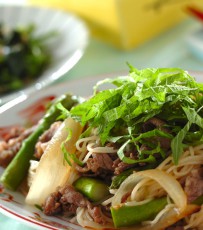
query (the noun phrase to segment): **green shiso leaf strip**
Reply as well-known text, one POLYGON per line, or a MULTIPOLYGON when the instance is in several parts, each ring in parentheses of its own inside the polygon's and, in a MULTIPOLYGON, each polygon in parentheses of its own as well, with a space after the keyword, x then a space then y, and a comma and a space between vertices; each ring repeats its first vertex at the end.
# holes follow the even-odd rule
POLYGON ((203 84, 195 82, 197 81, 185 71, 178 68, 150 68, 139 70, 130 65, 130 72, 128 76, 122 76, 112 79, 106 79, 97 83, 94 89, 94 94, 91 98, 80 104, 74 107, 70 111, 70 116, 80 121, 83 125, 88 124, 88 130, 85 134, 89 134, 95 128, 101 140, 102 145, 110 141, 117 143, 121 146, 118 152, 118 156, 125 162, 131 164, 138 162, 152 162, 156 160, 154 153, 159 154, 163 159, 166 155, 160 144, 150 141, 155 139, 164 138, 171 140, 171 146, 174 162, 177 164, 180 157, 185 146, 202 142, 202 137, 203 123, 202 119, 203 113, 202 107, 203 103, 203 84), (163 120, 166 124, 163 129, 159 127, 144 133, 142 128, 144 123, 154 117, 163 120), (139 159, 131 159, 125 156, 126 148, 129 149, 129 146, 137 150, 139 159), (99 91, 99 87, 106 83, 114 86, 109 89, 99 91), (139 152, 139 148, 143 143, 148 147, 147 152, 139 152), (164 130, 170 130, 169 133, 164 130))
POLYGON ((67 134, 68 132, 66 140, 61 143, 61 149, 63 153, 64 157, 64 159, 71 167, 72 165, 71 160, 77 164, 81 166, 83 166, 83 162, 80 161, 75 154, 68 152, 66 148, 66 143, 71 139, 72 135, 72 130, 67 128, 67 134))

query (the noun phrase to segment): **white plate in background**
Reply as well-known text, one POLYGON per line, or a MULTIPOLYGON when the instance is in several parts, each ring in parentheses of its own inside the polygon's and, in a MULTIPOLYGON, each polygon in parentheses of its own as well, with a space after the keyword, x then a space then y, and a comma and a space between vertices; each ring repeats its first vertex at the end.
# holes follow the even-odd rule
POLYGON ((34 7, 26 5, 3 5, 5 6, 0 5, 0 23, 2 23, 9 28, 22 27, 32 24, 36 25, 36 30, 34 35, 38 36, 51 31, 56 31, 57 35, 47 41, 47 46, 50 51, 52 55, 52 63, 32 85, 21 90, 13 93, 8 94, 4 96, 0 96, 0 105, 5 103, 18 96, 30 93, 43 88, 58 79, 66 73, 75 66, 82 56, 88 44, 89 38, 89 33, 87 28, 84 22, 80 19, 74 15, 70 13, 52 9, 46 8, 34 7))

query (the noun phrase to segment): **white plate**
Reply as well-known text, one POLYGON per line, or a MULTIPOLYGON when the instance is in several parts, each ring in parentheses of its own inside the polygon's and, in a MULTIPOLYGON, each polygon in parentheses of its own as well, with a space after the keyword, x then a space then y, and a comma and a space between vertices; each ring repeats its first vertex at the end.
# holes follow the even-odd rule
MULTIPOLYGON (((33 94, 23 101, 19 103, 13 107, 4 111, 0 116, 0 135, 2 135, 3 131, 6 131, 6 127, 11 126, 9 125, 23 124, 25 121, 32 113, 36 108, 40 108, 39 106, 51 96, 58 96, 62 94, 67 92, 83 96, 91 95, 93 87, 97 81, 102 79, 105 77, 118 76, 118 74, 109 74, 111 75, 100 76, 92 78, 86 78, 82 80, 78 80, 57 85, 58 86, 51 87, 38 92, 37 94, 33 94), (26 110, 28 113, 22 112, 26 110)), ((5 189, 0 185, 0 212, 10 217, 18 220, 36 229, 47 229, 58 230, 73 229, 82 230, 82 228, 77 225, 71 224, 67 219, 56 217, 52 217, 46 216, 40 211, 34 207, 29 206, 25 204, 23 195, 18 192, 12 192, 5 189)), ((197 81, 203 81, 203 72, 192 72, 191 74, 196 77, 197 81)), ((36 117, 41 113, 35 113, 36 117)), ((0 174, 4 171, 0 168, 0 174)), ((3 108, 6 109, 6 107, 3 108)))
POLYGON ((27 25, 32 24, 36 25, 36 30, 34 35, 38 36, 51 31, 56 31, 57 35, 47 41, 47 45, 50 50, 53 59, 51 64, 36 81, 29 87, 23 89, 23 90, 0 97, 0 105, 16 97, 26 93, 26 94, 41 89, 50 84, 54 81, 58 79, 70 70, 79 60, 81 58, 88 43, 88 30, 84 22, 74 15, 70 13, 46 8, 42 8, 29 6, 25 5, 21 6, 20 5, 12 6, 0 6, 0 23, 2 23, 10 28, 15 28, 19 26, 23 27, 27 25))

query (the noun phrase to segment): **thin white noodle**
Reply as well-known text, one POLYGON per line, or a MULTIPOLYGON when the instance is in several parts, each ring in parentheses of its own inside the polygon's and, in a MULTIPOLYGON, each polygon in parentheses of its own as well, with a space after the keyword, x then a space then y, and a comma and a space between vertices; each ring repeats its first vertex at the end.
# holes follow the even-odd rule
POLYGON ((76 148, 80 151, 84 150, 83 149, 83 148, 80 147, 81 143, 87 143, 91 141, 95 141, 95 142, 99 140, 99 137, 97 136, 92 136, 90 137, 82 138, 77 141, 76 144, 76 148))
POLYGON ((101 203, 103 206, 107 206, 107 205, 111 204, 113 198, 112 197, 106 200, 101 203))
POLYGON ((164 160, 157 168, 161 170, 165 167, 167 167, 167 164, 169 168, 171 166, 168 164, 172 162, 172 157, 170 156, 164 160))
POLYGON ((115 149, 111 147, 95 147, 94 149, 93 147, 93 152, 98 153, 117 153, 117 149, 115 149))
POLYGON ((168 169, 167 171, 169 174, 171 170, 173 173, 176 177, 176 178, 180 177, 184 177, 183 176, 188 174, 193 168, 194 167, 189 165, 188 167, 183 167, 180 169, 177 168, 179 167, 171 167, 169 171, 168 169))
POLYGON ((111 189, 109 190, 110 194, 115 194, 117 190, 118 189, 111 189))
POLYGON ((95 143, 89 143, 87 146, 87 151, 94 152, 94 150, 93 146, 95 146, 95 143))
POLYGON ((91 143, 87 145, 87 150, 90 151, 91 151, 95 153, 116 153, 117 151, 117 150, 111 147, 98 147, 97 148, 96 143, 91 143))
MULTIPOLYGON (((82 152, 86 151, 86 147, 87 143, 85 142, 81 142, 81 143, 77 145, 79 146, 76 146, 77 151, 82 152)), ((77 141, 76 145, 78 143, 77 141)))
POLYGON ((89 159, 92 154, 91 150, 90 152, 88 152, 82 162, 85 163, 86 163, 88 159, 89 159))
POLYGON ((83 208, 80 208, 80 206, 77 210, 77 222, 83 227, 90 227, 94 229, 100 229, 109 228, 113 228, 112 219, 105 216, 103 216, 103 217, 107 223, 106 225, 101 225, 97 223, 93 222, 93 220, 89 214, 87 209, 83 208))
MULTIPOLYGON (((139 199, 139 197, 137 197, 137 193, 140 188, 145 184, 151 180, 147 178, 148 179, 144 179, 142 180, 138 183, 137 184, 134 188, 132 192, 131 193, 131 200, 134 200, 132 201, 139 199)), ((141 196, 143 194, 144 196, 143 192, 143 190, 141 196)))
POLYGON ((189 151, 191 156, 194 156, 195 152, 193 147, 191 146, 190 145, 188 151, 189 151))
POLYGON ((128 206, 137 206, 142 205, 146 203, 147 203, 153 199, 151 198, 141 201, 138 201, 140 202, 134 201, 126 202, 125 205, 128 206))
POLYGON ((102 147, 98 146, 100 145, 99 137, 97 136, 92 136, 90 137, 82 138, 76 142, 76 148, 79 153, 79 160, 80 160, 84 163, 86 163, 89 158, 90 158, 93 153, 116 153, 117 151, 117 149, 115 149, 112 147, 104 146, 106 147, 102 147))

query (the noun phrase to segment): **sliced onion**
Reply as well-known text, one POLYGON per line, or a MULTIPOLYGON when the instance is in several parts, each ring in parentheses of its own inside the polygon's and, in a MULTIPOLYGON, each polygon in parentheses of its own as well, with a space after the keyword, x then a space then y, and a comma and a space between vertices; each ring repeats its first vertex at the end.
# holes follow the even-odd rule
POLYGON ((66 183, 71 183, 70 181, 73 176, 74 172, 74 168, 69 165, 64 159, 64 155, 61 149, 61 143, 67 139, 68 134, 68 130, 72 130, 72 134, 70 139, 66 141, 66 147, 67 151, 74 154, 76 149, 75 144, 79 137, 82 131, 82 126, 71 118, 67 118, 62 124, 57 131, 49 143, 45 151, 40 160, 31 186, 26 199, 26 203, 31 204, 39 204, 39 205, 43 204, 48 195, 56 190, 57 187, 62 186, 66 183))
MULTIPOLYGON (((148 229, 153 230, 159 230, 166 229, 166 228, 171 226, 176 223, 180 220, 191 215, 192 214, 196 212, 200 209, 200 206, 190 204, 192 205, 187 205, 185 209, 179 214, 177 214, 177 210, 175 209, 170 210, 169 212, 165 214, 162 219, 158 221, 155 225, 148 227, 148 229)), ((143 228, 139 229, 142 230, 142 229, 143 228)))
POLYGON ((150 169, 152 170, 147 170, 139 172, 137 172, 129 176, 122 184, 118 190, 113 198, 112 202, 112 206, 116 206, 120 204, 122 198, 126 193, 131 192, 136 185, 139 181, 145 178, 149 178, 155 181, 166 191, 169 196, 173 201, 180 212, 182 212, 186 207, 187 203, 187 199, 186 195, 178 181, 172 176, 158 169, 150 169))
POLYGON ((141 176, 141 175, 137 173, 134 173, 131 175, 125 180, 124 181, 116 192, 113 198, 112 202, 112 206, 119 206, 121 203, 122 197, 126 194, 132 191, 135 186, 140 180, 144 179, 144 176, 141 176))

